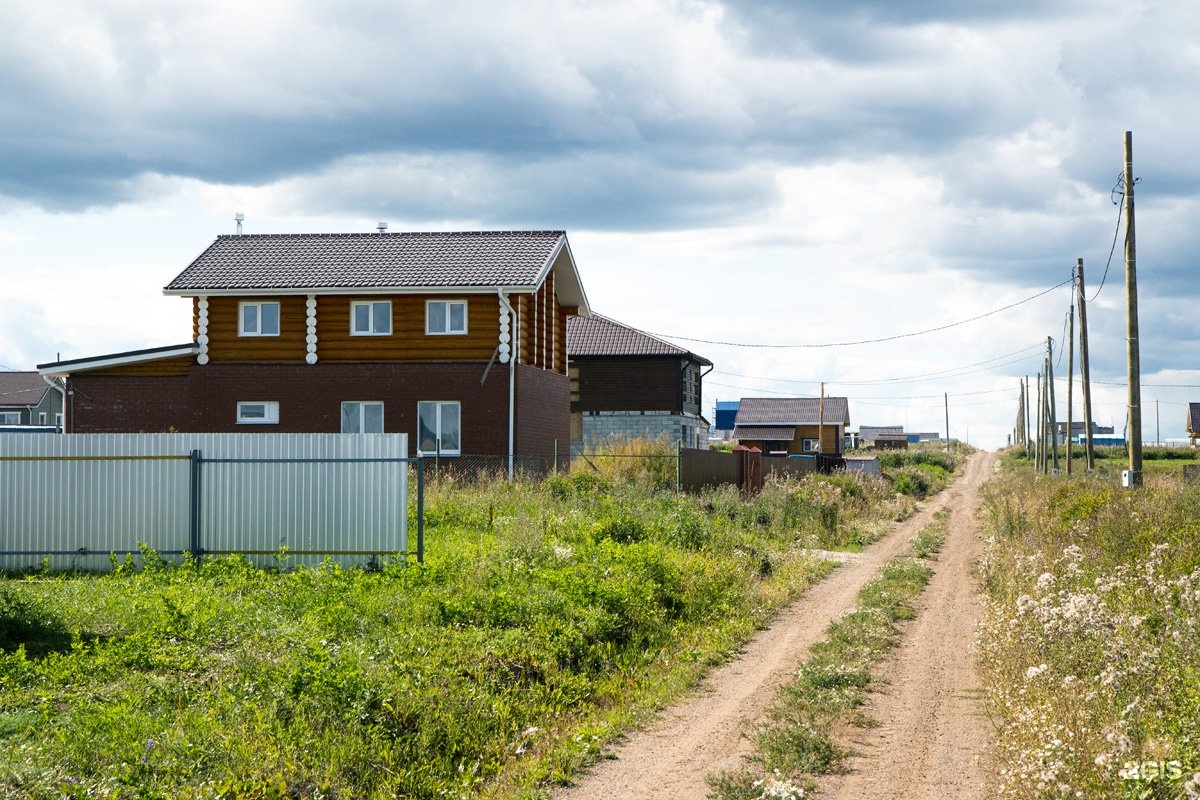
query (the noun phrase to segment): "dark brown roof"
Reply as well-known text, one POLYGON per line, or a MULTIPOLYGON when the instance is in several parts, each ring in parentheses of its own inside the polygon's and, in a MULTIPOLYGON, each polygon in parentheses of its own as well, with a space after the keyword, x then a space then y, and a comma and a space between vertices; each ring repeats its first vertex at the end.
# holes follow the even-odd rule
POLYGON ((795 436, 795 427, 777 427, 763 426, 761 427, 735 427, 733 435, 735 439, 755 441, 792 441, 795 436))
POLYGON ((35 406, 40 403, 45 394, 50 388, 38 372, 0 371, 0 407, 27 406, 35 406))
POLYGON ((569 357, 612 356, 668 356, 689 357, 704 365, 711 365, 711 362, 685 349, 601 315, 594 313, 587 317, 572 317, 567 320, 567 349, 569 357))
POLYGON ((1189 403, 1188 424, 1188 430, 1190 434, 1196 435, 1200 435, 1200 402, 1189 403))
POLYGON ((193 294, 211 291, 362 288, 537 287, 566 243, 565 231, 492 231, 484 232, 436 232, 222 235, 164 288, 167 294, 193 294))
MULTIPOLYGON (((736 426, 759 425, 781 426, 786 425, 817 425, 821 420, 819 398, 741 398, 735 422, 736 426)), ((823 421, 826 425, 849 424, 848 403, 846 397, 824 397, 823 421)))

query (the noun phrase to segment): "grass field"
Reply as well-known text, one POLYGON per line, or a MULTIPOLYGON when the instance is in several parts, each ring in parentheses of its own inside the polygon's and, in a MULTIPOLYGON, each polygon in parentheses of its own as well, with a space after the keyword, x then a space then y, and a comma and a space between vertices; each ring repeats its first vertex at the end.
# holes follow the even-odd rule
POLYGON ((652 475, 630 480, 584 471, 538 483, 436 483, 427 498, 427 563, 383 563, 368 569, 290 568, 282 553, 276 570, 256 569, 234 558, 171 566, 149 551, 103 575, 34 573, 0 579, 0 797, 139 797, 314 798, 535 796, 541 787, 562 780, 629 723, 686 690, 707 668, 728 658, 751 633, 831 566, 806 550, 860 547, 913 508, 888 480, 841 475, 771 485, 749 502, 730 489, 690 497, 659 489, 652 475))
POLYGON ((1147 450, 1144 488, 1120 489, 1117 474, 1125 467, 1123 451, 1098 460, 1095 475, 1035 477, 1025 461, 1010 458, 1004 475, 985 490, 990 539, 982 571, 990 597, 979 652, 996 721, 1002 797, 1200 798, 1200 484, 1183 482, 1179 458, 1153 458, 1147 450))

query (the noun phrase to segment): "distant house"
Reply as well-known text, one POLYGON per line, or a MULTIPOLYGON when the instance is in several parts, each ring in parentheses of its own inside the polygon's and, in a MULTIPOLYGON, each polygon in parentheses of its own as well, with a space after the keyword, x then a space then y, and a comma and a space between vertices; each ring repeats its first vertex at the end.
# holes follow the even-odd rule
POLYGON ((1190 402, 1188 408, 1187 429, 1191 447, 1197 447, 1197 438, 1200 438, 1200 402, 1190 402))
POLYGON ((62 393, 48 383, 37 371, 2 371, 0 375, 0 426, 62 426, 62 393))
POLYGON ((910 442, 910 435, 903 433, 877 433, 874 438, 874 445, 877 449, 884 450, 901 450, 908 449, 910 442))
MULTIPOLYGON (((1073 421, 1070 426, 1071 440, 1077 442, 1086 438, 1086 423, 1082 421, 1073 421)), ((1112 437, 1115 432, 1114 426, 1102 426, 1092 422, 1092 437, 1112 437)), ((1058 442, 1064 443, 1068 424, 1064 421, 1057 423, 1058 442)))
POLYGON ((741 398, 736 419, 734 435, 741 445, 758 448, 764 453, 826 455, 837 455, 843 452, 846 428, 850 425, 847 397, 827 397, 822 401, 818 398, 741 398))
POLYGON ((714 428, 718 436, 727 439, 732 437, 739 405, 738 401, 717 401, 715 405, 715 413, 714 428))
POLYGON ((567 323, 567 352, 570 364, 572 440, 591 445, 613 437, 655 439, 663 436, 688 448, 707 448, 709 423, 701 414, 702 378, 712 362, 701 356, 599 314, 593 313, 587 317, 571 317, 567 323))
POLYGON ((128 431, 408 433, 419 454, 504 456, 548 456, 560 445, 565 454, 570 434, 566 333, 568 316, 589 314, 588 302, 564 231, 222 235, 165 287, 164 294, 191 298, 194 339, 187 344, 40 364, 39 372, 63 381, 71 396, 66 427, 69 432, 124 432, 128 431))
POLYGON ((858 435, 859 441, 866 445, 871 446, 875 444, 876 437, 880 434, 904 434, 904 425, 870 426, 865 425, 860 426, 858 435))

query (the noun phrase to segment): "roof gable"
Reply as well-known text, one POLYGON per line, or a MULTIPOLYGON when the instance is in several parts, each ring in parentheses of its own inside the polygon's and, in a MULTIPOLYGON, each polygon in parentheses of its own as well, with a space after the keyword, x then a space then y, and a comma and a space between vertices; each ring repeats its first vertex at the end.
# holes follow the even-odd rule
POLYGON ((12 371, 0 371, 0 407, 29 406, 35 406, 39 404, 50 387, 38 372, 12 371))
POLYGON ((846 397, 824 397, 823 406, 820 398, 741 398, 736 418, 736 426, 776 426, 817 425, 822 423, 830 425, 849 425, 848 403, 846 397))
POLYGON ((568 319, 567 330, 567 348, 569 357, 618 356, 676 356, 682 358, 690 358, 704 365, 712 365, 709 361, 685 349, 601 315, 594 313, 587 317, 573 317, 568 319))
POLYGON ((587 302, 564 231, 484 231, 480 232, 436 232, 221 235, 163 289, 167 295, 244 294, 311 291, 416 290, 493 290, 501 287, 533 291, 553 269, 561 303, 587 311, 587 302))

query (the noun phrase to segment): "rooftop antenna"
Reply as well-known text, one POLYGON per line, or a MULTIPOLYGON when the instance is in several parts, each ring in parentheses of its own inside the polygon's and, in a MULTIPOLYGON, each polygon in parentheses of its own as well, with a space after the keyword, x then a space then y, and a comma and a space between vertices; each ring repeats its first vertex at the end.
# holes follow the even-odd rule
POLYGON ((241 236, 243 232, 244 212, 235 212, 236 231, 236 235, 241 236))
POLYGON ((388 223, 384 221, 377 222, 377 229, 380 234, 382 234, 386 232, 388 228, 388 223))

